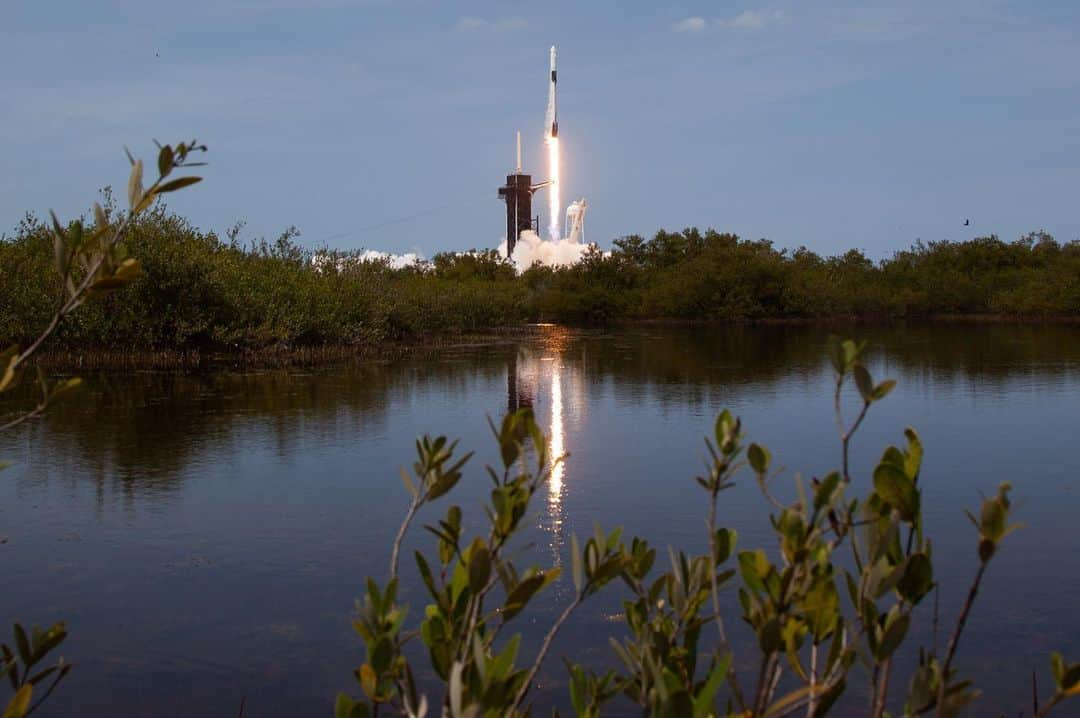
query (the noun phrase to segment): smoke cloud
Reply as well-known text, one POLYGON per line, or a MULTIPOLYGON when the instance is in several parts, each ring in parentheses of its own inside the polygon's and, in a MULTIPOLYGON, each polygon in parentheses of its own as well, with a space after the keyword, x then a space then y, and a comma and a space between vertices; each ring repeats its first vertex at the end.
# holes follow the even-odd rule
MULTIPOLYGON (((518 273, 523 272, 537 262, 546 266, 563 266, 575 264, 580 260, 588 245, 565 239, 551 241, 541 239, 535 231, 525 230, 520 233, 512 258, 518 273)), ((507 244, 505 240, 498 247, 499 254, 504 257, 507 255, 507 244)))
MULTIPOLYGON (((549 267, 568 266, 579 262, 590 245, 567 238, 556 240, 545 240, 532 230, 521 231, 512 259, 516 270, 520 274, 537 263, 549 267)), ((319 271, 332 266, 339 271, 367 262, 380 262, 393 269, 415 267, 422 272, 429 271, 433 267, 421 254, 415 253, 394 254, 375 250, 365 250, 341 254, 326 251, 316 252, 311 259, 312 267, 319 271)), ((507 244, 504 239, 497 248, 498 255, 506 258, 507 244)), ((473 252, 456 252, 460 256, 473 252)))
POLYGON ((424 261, 424 257, 416 253, 394 254, 372 250, 342 254, 324 251, 316 252, 311 258, 311 264, 314 269, 321 271, 328 267, 334 267, 339 272, 366 262, 380 262, 393 269, 401 269, 424 261))
POLYGON ((398 255, 374 250, 367 250, 358 255, 362 261, 386 261, 389 267, 395 269, 399 269, 413 265, 418 261, 423 261, 424 257, 416 253, 407 253, 398 255))

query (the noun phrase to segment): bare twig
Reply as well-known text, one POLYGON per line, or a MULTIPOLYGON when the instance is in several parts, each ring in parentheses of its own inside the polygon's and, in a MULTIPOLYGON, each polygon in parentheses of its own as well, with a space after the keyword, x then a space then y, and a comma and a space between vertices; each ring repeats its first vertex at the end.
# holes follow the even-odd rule
POLYGON ((778 654, 773 652, 764 658, 760 675, 758 688, 755 697, 754 708, 752 716, 763 715, 768 704, 768 700, 771 690, 775 687, 774 682, 775 667, 778 661, 778 654))
MULTIPOLYGON (((728 655, 732 655, 720 609, 715 557, 717 552, 716 539, 716 506, 718 490, 712 490, 711 495, 711 502, 708 523, 711 557, 709 562, 710 570, 710 585, 713 613, 719 636, 721 650, 728 655)), ((746 706, 745 699, 741 690, 734 664, 733 657, 728 664, 727 678, 737 703, 740 710, 745 710, 746 706)))
POLYGON ((545 637, 535 660, 509 708, 507 715, 514 715, 525 698, 536 676, 557 633, 572 613, 584 600, 586 586, 565 609, 549 630, 545 637))
POLYGON ((853 425, 841 436, 842 444, 842 464, 843 476, 846 483, 850 483, 851 479, 849 471, 849 451, 850 441, 864 420, 870 406, 870 401, 864 401, 863 407, 853 425))
POLYGON ((15 427, 29 420, 36 418, 44 413, 46 406, 43 404, 39 404, 35 409, 19 416, 5 424, 0 425, 0 432, 6 431, 15 427))
POLYGON ((774 496, 769 489, 768 482, 780 475, 784 470, 784 466, 775 471, 770 477, 763 476, 759 476, 757 482, 761 492, 766 499, 773 507, 779 511, 784 511, 787 507, 774 496))
POLYGON ((936 714, 939 718, 944 715, 944 701, 948 680, 949 671, 968 617, 977 595, 983 577, 988 564, 986 561, 982 561, 971 585, 966 599, 956 625, 950 637, 946 652, 946 656, 942 666, 937 698, 937 710, 936 714))
POLYGON ((841 397, 844 378, 843 374, 837 374, 834 398, 834 413, 835 419, 837 426, 838 432, 842 437, 846 432, 846 426, 844 421, 841 403, 841 397))
POLYGON ((1066 696, 1062 693, 1056 693, 1050 700, 1036 715, 1035 718, 1043 718, 1049 714, 1053 708, 1063 701, 1066 696))
POLYGON ((393 542, 390 561, 390 576, 391 580, 397 577, 400 548, 409 526, 423 500, 423 496, 424 486, 421 486, 411 501, 410 506, 402 523, 401 524, 393 542))
POLYGON ((880 718, 883 716, 886 706, 889 681, 891 670, 891 657, 885 659, 880 666, 879 680, 875 684, 875 700, 872 715, 873 718, 880 718))
POLYGON ((773 677, 769 685, 767 693, 766 692, 764 707, 766 708, 772 702, 782 674, 783 668, 778 659, 775 664, 773 677))
POLYGON ((70 667, 70 663, 61 668, 46 691, 25 713, 25 718, 27 718, 39 707, 44 703, 53 692, 57 686, 66 675, 70 667))

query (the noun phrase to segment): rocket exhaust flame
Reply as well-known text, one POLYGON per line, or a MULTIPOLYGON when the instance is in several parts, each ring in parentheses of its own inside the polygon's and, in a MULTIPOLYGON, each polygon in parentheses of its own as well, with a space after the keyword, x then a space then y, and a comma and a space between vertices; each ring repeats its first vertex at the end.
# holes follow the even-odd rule
POLYGON ((551 183, 548 189, 549 197, 549 235, 551 240, 556 241, 562 240, 560 221, 561 210, 560 195, 560 173, 557 110, 557 49, 553 45, 550 49, 550 78, 548 102, 545 120, 545 141, 548 152, 549 176, 551 183))
POLYGON ((560 213, 560 174, 559 137, 553 136, 546 139, 548 152, 549 174, 552 182, 548 188, 549 210, 549 235, 552 242, 561 240, 560 213))

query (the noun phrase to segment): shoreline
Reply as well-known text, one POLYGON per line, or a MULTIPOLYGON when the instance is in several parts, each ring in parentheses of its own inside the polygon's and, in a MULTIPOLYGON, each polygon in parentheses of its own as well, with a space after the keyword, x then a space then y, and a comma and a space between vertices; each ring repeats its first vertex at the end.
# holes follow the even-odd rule
POLYGON ((297 347, 275 346, 253 349, 231 350, 227 348, 179 350, 135 350, 93 349, 80 352, 62 350, 43 353, 38 360, 43 369, 55 371, 136 370, 162 371, 173 370, 208 370, 228 368, 277 368, 327 365, 350 362, 394 361, 448 348, 480 344, 493 345, 511 341, 513 336, 523 334, 510 328, 496 328, 486 332, 423 338, 409 341, 394 341, 372 346, 348 345, 310 346, 297 347))
POLYGON ((136 370, 162 371, 173 370, 209 370, 227 368, 277 368, 328 365, 348 362, 395 361, 449 348, 477 345, 496 345, 539 334, 543 327, 559 326, 573 330, 600 330, 623 327, 670 326, 674 327, 783 326, 897 325, 906 323, 1008 325, 1080 325, 1080 316, 1031 317, 991 314, 939 314, 916 318, 849 316, 810 318, 764 318, 735 320, 662 318, 646 319, 624 319, 592 324, 563 324, 544 322, 502 326, 475 332, 391 341, 376 345, 273 346, 235 350, 227 348, 119 350, 115 349, 92 349, 79 352, 65 349, 44 352, 38 361, 43 369, 55 371, 136 370))

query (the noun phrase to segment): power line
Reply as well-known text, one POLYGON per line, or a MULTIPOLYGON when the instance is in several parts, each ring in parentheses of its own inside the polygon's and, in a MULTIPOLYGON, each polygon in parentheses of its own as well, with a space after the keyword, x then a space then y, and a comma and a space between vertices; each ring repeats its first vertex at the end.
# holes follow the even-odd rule
POLYGON ((475 200, 471 202, 448 202, 403 216, 337 233, 324 238, 320 242, 325 242, 357 235, 394 225, 406 223, 419 218, 437 213, 452 207, 471 207, 479 204, 480 200, 475 200))

